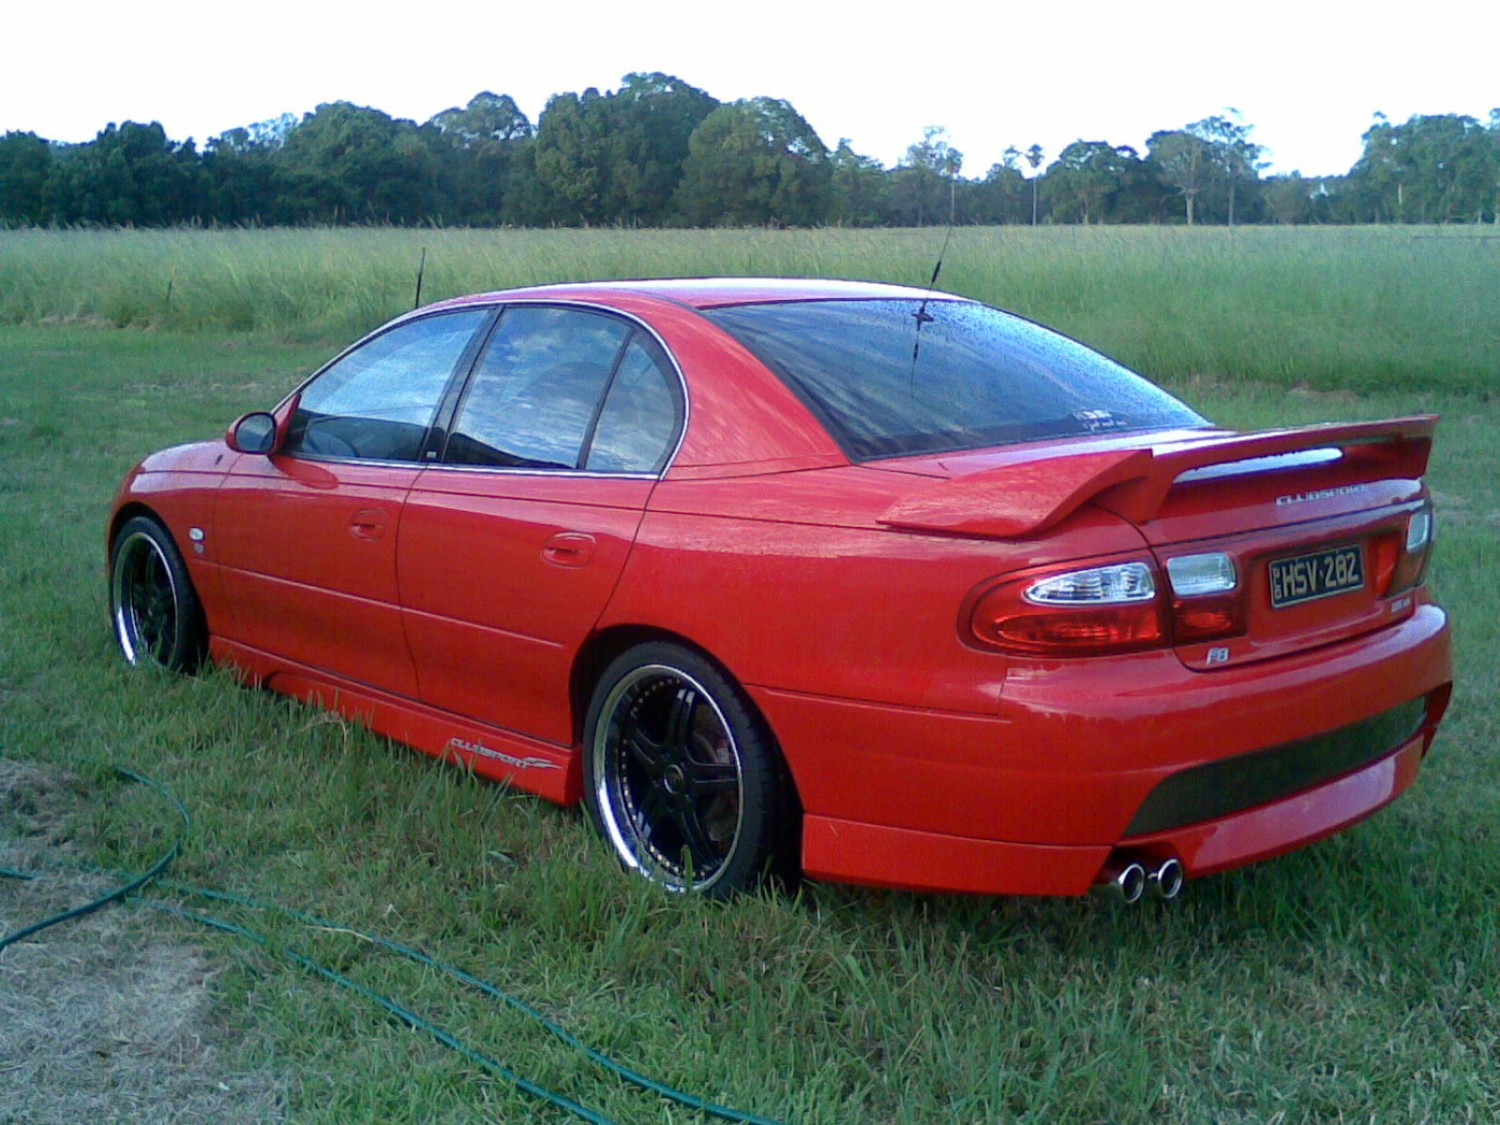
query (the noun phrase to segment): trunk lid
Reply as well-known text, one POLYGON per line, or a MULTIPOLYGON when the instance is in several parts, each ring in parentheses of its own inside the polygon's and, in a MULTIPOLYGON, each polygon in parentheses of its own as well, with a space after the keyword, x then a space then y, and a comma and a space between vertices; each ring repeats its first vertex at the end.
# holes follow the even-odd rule
MULTIPOLYGON (((1408 521, 1427 504, 1423 483, 1434 418, 1410 418, 1350 427, 1315 427, 1278 434, 1273 441, 1220 447, 1232 460, 1200 460, 1207 450, 1192 450, 1166 489, 1147 500, 1155 513, 1137 524, 1165 574, 1173 559, 1214 552, 1227 554, 1236 570, 1245 628, 1238 636, 1176 645, 1177 654, 1190 669, 1208 671, 1304 651, 1372 631, 1411 615, 1415 604, 1409 588, 1392 588, 1405 549, 1408 521)), ((1107 495, 1096 502, 1124 513, 1138 497, 1124 496, 1117 508, 1107 495)))
MULTIPOLYGON (((1190 668, 1207 671, 1305 650, 1366 632, 1411 615, 1415 598, 1394 580, 1413 566, 1404 554, 1409 520, 1426 506, 1425 473, 1436 418, 1426 414, 1374 422, 1314 426, 1246 434, 1188 430, 1127 441, 1063 443, 1039 456, 1035 448, 903 463, 901 469, 943 477, 890 507, 880 519, 890 526, 999 538, 1029 538, 1043 533, 1085 505, 1095 505, 1127 519, 1138 528, 1166 577, 1173 559, 1222 551, 1234 564, 1245 630, 1234 637, 1177 644, 1177 653, 1190 668)), ((1177 606, 1193 610, 1192 598, 1178 598, 1177 606)))

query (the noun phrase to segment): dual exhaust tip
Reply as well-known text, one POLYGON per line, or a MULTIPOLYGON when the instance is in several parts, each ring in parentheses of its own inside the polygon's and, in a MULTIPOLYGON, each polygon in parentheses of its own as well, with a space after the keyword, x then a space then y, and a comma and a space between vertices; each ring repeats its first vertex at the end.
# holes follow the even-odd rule
POLYGON ((1133 860, 1113 868, 1107 868, 1104 877, 1093 885, 1093 893, 1127 905, 1136 903, 1146 894, 1163 901, 1174 899, 1181 892, 1184 882, 1184 872, 1180 860, 1169 858, 1150 867, 1138 861, 1133 860))

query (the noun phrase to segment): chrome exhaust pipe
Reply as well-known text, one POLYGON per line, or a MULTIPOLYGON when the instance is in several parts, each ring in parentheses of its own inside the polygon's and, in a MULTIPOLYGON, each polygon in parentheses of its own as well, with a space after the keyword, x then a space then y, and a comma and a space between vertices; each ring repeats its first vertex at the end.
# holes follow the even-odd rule
POLYGON ((1184 882, 1184 873, 1180 861, 1175 858, 1169 858, 1148 873, 1146 880, 1147 888, 1154 897, 1163 901, 1174 899, 1181 892, 1184 882))
POLYGON ((1122 866, 1111 874, 1107 874, 1091 888, 1091 892, 1098 896, 1108 898, 1127 905, 1137 903, 1145 891, 1148 877, 1145 869, 1140 863, 1132 861, 1122 866))

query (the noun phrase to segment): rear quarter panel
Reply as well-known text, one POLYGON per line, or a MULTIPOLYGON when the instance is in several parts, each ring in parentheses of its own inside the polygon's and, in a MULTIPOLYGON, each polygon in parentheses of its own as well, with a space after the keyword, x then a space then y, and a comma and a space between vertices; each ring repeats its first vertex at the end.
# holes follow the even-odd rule
POLYGON ((972 647, 960 637, 960 609, 973 587, 1007 571, 1058 558, 1084 557, 1141 549, 1140 535, 1117 518, 1096 510, 1083 511, 1065 530, 1024 541, 1006 542, 896 531, 875 523, 903 485, 891 475, 848 465, 841 469, 722 480, 663 481, 654 492, 618 590, 601 625, 639 625, 674 631, 704 648, 745 685, 954 712, 994 715, 1007 668, 1004 656, 972 647))

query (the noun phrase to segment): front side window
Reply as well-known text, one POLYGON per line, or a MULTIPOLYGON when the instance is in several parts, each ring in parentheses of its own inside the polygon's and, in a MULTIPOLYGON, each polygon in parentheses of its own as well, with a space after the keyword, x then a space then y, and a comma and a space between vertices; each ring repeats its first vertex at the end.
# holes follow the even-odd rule
POLYGON ((1170 395, 1101 354, 1031 322, 974 302, 935 297, 931 299, 821 300, 707 308, 703 314, 744 344, 800 395, 853 460, 979 448, 1015 442, 1107 432, 1203 426, 1206 421, 1170 395))
POLYGON ((414 461, 419 458, 424 440, 444 390, 475 333, 491 314, 487 309, 468 309, 407 322, 379 335, 334 362, 303 389, 283 450, 304 455, 389 461, 414 461))
POLYGON ((676 434, 678 401, 668 385, 656 344, 628 322, 608 315, 580 309, 545 306, 518 306, 506 310, 465 392, 447 442, 443 461, 450 464, 535 469, 586 469, 605 472, 648 472, 660 467, 676 434))

